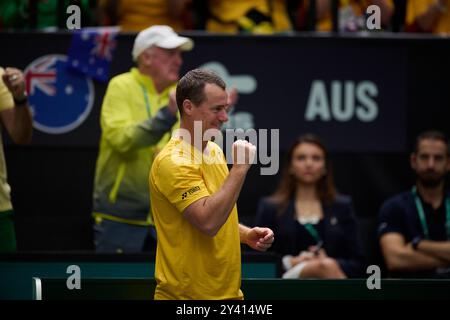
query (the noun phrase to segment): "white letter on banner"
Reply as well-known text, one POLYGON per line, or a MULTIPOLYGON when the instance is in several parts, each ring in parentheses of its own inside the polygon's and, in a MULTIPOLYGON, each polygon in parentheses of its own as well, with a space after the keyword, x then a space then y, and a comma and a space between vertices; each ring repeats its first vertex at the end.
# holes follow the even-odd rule
POLYGON ((353 81, 346 81, 344 86, 345 94, 342 94, 342 82, 338 81, 332 81, 332 113, 335 120, 343 122, 351 120, 354 114, 355 105, 354 88, 355 86, 353 81))
POLYGON ((312 83, 309 97, 305 114, 305 119, 308 121, 312 121, 319 117, 324 121, 328 121, 331 119, 330 112, 330 108, 327 97, 327 94, 324 82, 320 80, 314 80, 312 83))
POLYGON ((357 118, 361 121, 365 122, 369 122, 373 121, 377 118, 378 114, 378 107, 377 102, 372 99, 378 96, 378 89, 375 83, 368 81, 364 81, 359 83, 356 90, 356 95, 357 99, 362 105, 357 105, 356 112, 357 118))

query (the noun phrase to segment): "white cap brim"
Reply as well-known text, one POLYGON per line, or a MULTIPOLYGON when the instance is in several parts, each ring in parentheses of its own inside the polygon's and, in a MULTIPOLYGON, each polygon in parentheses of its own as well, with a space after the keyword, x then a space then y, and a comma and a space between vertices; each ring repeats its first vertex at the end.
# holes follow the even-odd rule
POLYGON ((156 43, 155 45, 158 47, 165 49, 172 49, 179 48, 183 51, 188 51, 192 50, 194 45, 192 40, 188 38, 179 36, 175 36, 173 37, 167 38, 156 43))

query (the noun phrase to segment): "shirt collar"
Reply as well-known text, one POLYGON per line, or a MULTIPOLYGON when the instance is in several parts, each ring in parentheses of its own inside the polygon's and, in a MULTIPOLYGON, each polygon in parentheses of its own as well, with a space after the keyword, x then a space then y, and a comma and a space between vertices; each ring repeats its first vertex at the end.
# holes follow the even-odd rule
POLYGON ((150 94, 158 94, 154 85, 152 78, 148 76, 141 73, 138 68, 134 67, 131 70, 131 72, 134 78, 142 85, 147 89, 150 94))

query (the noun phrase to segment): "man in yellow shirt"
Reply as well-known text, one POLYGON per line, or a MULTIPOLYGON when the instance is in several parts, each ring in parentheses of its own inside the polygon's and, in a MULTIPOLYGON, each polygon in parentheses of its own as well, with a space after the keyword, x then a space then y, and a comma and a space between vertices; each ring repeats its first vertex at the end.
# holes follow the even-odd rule
MULTIPOLYGON (((25 83, 23 75, 20 70, 13 68, 0 69, 0 121, 14 142, 18 144, 25 144, 31 142, 32 130, 32 119, 30 110, 28 106, 28 101, 25 89, 25 83)), ((13 210, 10 197, 10 187, 7 181, 7 173, 1 136, 0 137, 0 252, 12 252, 16 250, 16 241, 13 220, 12 218, 13 210)))
POLYGON ((182 62, 181 50, 192 50, 193 44, 191 39, 179 36, 168 26, 153 26, 140 32, 135 39, 132 54, 136 67, 111 79, 104 97, 100 118, 102 133, 94 183, 93 210, 96 251, 117 253, 146 251, 148 243, 152 243, 152 233, 148 188, 148 175, 154 156, 170 138, 170 131, 175 127, 178 120, 174 89, 179 78, 179 72, 182 62))
POLYGON ((243 299, 243 294, 240 289, 241 275, 240 242, 245 243, 256 250, 266 251, 274 241, 273 231, 268 228, 250 228, 239 224, 236 203, 247 173, 255 157, 256 147, 244 140, 238 140, 233 145, 233 166, 229 172, 222 149, 215 142, 203 140, 204 133, 208 130, 219 132, 221 125, 229 119, 227 115, 228 101, 223 80, 212 72, 200 69, 196 69, 187 73, 179 82, 177 88, 177 102, 181 116, 180 129, 157 156, 152 166, 149 179, 152 211, 158 235, 155 275, 157 285, 154 299, 243 299))

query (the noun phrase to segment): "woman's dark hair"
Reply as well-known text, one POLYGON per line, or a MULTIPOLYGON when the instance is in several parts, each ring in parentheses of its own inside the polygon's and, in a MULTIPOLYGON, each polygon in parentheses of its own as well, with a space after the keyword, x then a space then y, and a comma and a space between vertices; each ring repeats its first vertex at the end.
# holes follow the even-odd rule
POLYGON ((313 144, 319 147, 324 152, 326 174, 317 182, 317 189, 319 200, 323 203, 331 203, 336 198, 337 192, 334 183, 331 164, 328 152, 324 144, 318 136, 311 133, 307 133, 298 137, 288 150, 287 154, 285 158, 279 185, 273 194, 268 199, 278 205, 278 211, 280 214, 285 211, 290 201, 295 197, 297 186, 296 178, 290 173, 290 169, 294 151, 299 144, 306 143, 313 144))

